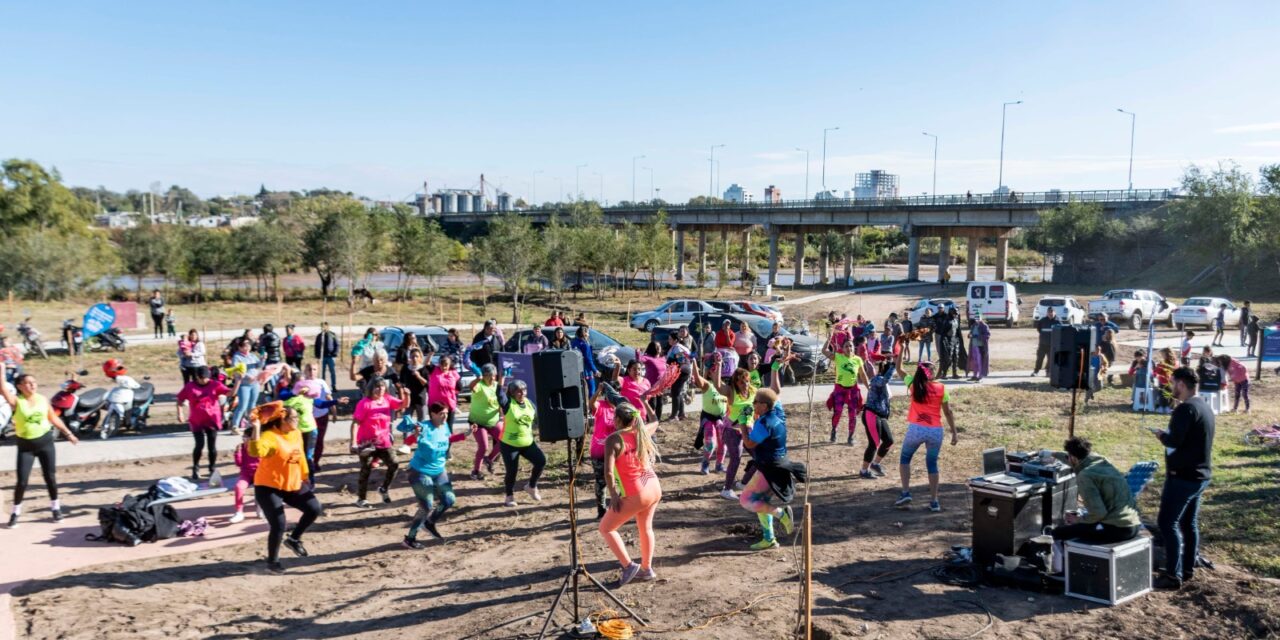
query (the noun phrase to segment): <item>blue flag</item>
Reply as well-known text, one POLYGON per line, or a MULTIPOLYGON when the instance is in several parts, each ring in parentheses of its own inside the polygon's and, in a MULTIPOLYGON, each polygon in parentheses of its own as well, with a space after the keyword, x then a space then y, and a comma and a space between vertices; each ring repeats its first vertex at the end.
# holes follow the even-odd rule
POLYGON ((114 324, 115 318, 115 311, 109 304, 103 303, 99 303, 89 308, 86 312, 83 319, 83 336, 87 339, 97 335, 107 330, 114 324))

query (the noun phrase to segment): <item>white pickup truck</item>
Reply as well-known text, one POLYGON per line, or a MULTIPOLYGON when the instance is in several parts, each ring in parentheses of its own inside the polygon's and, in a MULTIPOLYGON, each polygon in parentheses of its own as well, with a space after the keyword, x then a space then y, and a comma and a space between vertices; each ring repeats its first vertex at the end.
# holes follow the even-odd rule
POLYGON ((1090 301, 1088 309, 1090 316, 1101 314, 1114 321, 1122 322, 1132 329, 1140 329, 1145 320, 1153 318, 1168 321, 1173 327, 1173 312, 1178 307, 1159 294, 1151 290, 1119 289, 1106 292, 1102 299, 1090 301))

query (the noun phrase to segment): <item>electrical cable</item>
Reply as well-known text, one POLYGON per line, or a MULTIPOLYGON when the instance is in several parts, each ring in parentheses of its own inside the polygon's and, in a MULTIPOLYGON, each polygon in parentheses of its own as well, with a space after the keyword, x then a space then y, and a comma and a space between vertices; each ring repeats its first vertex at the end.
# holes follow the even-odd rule
POLYGON ((928 640, 969 640, 982 634, 993 627, 995 619, 989 608, 981 602, 972 600, 957 600, 956 604, 967 604, 981 609, 987 618, 986 624, 976 631, 962 636, 934 635, 923 629, 922 628, 921 635, 928 640))

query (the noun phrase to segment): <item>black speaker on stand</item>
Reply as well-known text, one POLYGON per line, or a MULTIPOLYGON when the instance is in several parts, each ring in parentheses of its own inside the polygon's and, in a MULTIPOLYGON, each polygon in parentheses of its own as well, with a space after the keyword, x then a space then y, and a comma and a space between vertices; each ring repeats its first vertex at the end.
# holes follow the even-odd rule
POLYGON ((1096 328, 1090 325, 1062 325, 1053 328, 1051 335, 1049 377, 1051 386, 1060 389, 1086 389, 1088 385, 1087 375, 1081 375, 1082 370, 1087 373, 1087 361, 1097 345, 1097 335, 1096 328))
POLYGON ((576 513, 576 485, 578 461, 583 448, 586 420, 582 354, 575 350, 544 350, 533 354, 534 400, 537 412, 540 442, 565 442, 568 460, 571 566, 557 595, 548 611, 538 638, 544 638, 561 599, 572 585, 572 611, 577 633, 595 634, 594 626, 581 616, 579 598, 579 578, 585 577, 618 606, 643 626, 648 623, 590 573, 580 559, 576 513), (579 457, 573 454, 576 441, 579 457))

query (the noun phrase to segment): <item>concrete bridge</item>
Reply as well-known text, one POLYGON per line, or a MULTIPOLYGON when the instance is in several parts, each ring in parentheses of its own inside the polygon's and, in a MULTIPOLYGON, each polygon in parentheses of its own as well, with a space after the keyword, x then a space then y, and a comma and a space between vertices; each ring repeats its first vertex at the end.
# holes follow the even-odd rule
MULTIPOLYGON (((772 202, 627 205, 603 208, 605 224, 647 223, 662 209, 674 233, 677 252, 676 279, 684 279, 686 234, 697 232, 698 273, 705 274, 707 233, 719 233, 722 243, 728 243, 730 234, 740 236, 744 249, 744 271, 751 264, 749 251, 751 234, 757 229, 769 235, 769 284, 777 284, 779 246, 784 235, 794 237, 796 282, 801 279, 806 233, 851 233, 860 226, 898 226, 909 236, 908 279, 919 279, 919 238, 938 237, 941 241, 938 270, 940 281, 950 262, 951 238, 996 238, 996 279, 1005 279, 1009 237, 1014 229, 1037 225, 1042 210, 1064 206, 1071 201, 1099 203, 1109 215, 1130 215, 1158 208, 1177 198, 1170 189, 1151 190, 1053 191, 1024 193, 921 196, 887 199, 822 199, 772 202)), ((447 223, 474 223, 492 218, 494 212, 444 213, 441 219, 447 223)), ((536 225, 547 222, 553 215, 566 215, 562 209, 529 209, 517 213, 531 217, 536 225)), ((977 261, 978 242, 969 242, 966 280, 974 280, 977 261)), ((847 279, 852 270, 851 256, 844 256, 844 274, 847 279)), ((825 256, 819 270, 825 277, 828 267, 825 256)))

